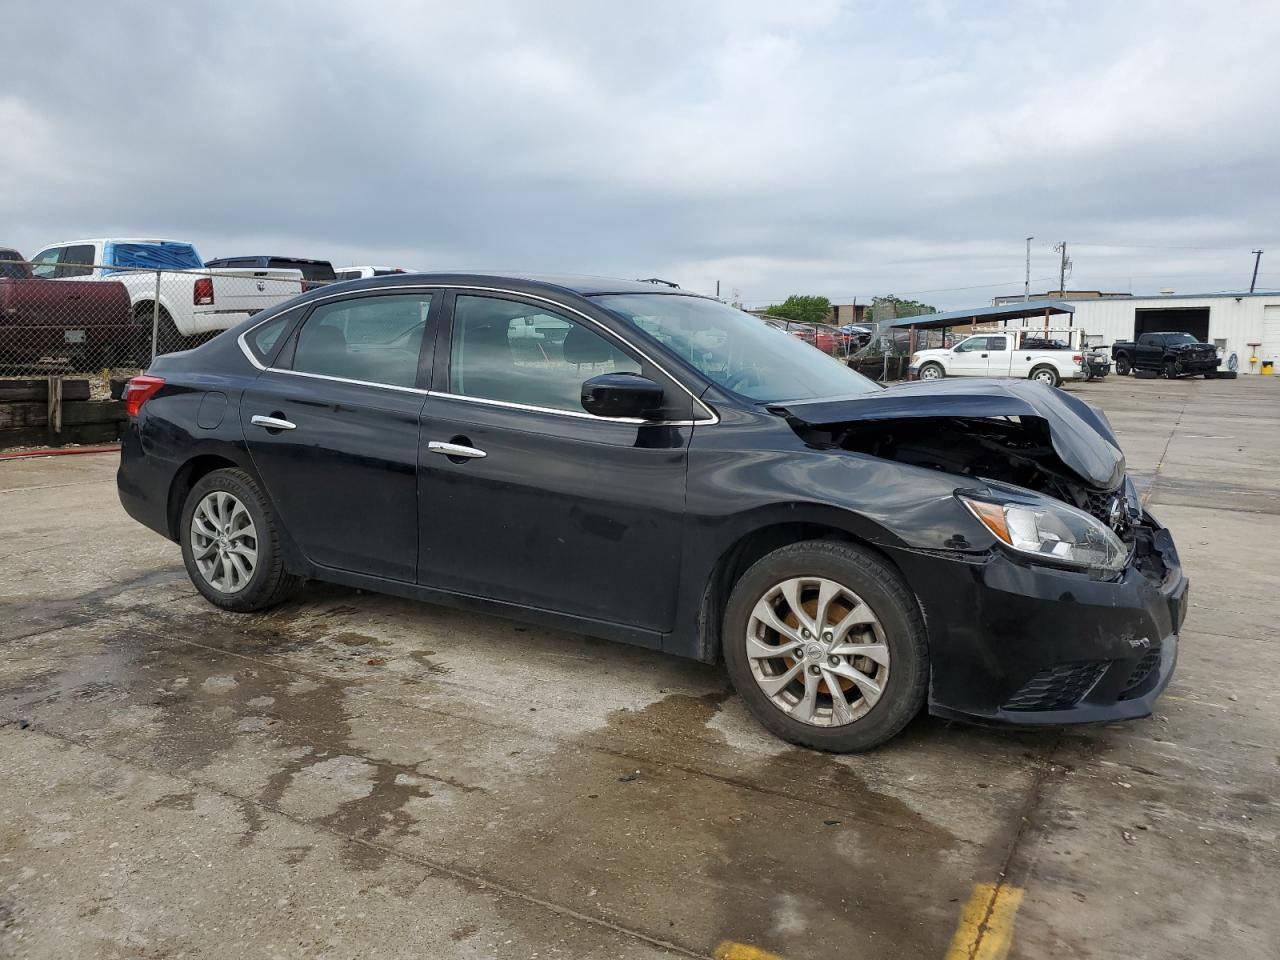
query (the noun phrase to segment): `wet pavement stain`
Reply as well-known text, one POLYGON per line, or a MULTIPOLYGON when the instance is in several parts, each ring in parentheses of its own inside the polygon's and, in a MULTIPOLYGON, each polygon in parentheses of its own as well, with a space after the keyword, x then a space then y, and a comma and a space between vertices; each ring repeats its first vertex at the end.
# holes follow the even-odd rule
MULTIPOLYGON (((164 622, 172 636, 197 638, 201 646, 160 641, 152 634, 124 629, 91 645, 59 669, 45 670, 0 690, 0 709, 7 720, 17 715, 76 736, 84 736, 180 775, 201 779, 201 771, 214 763, 233 762, 244 753, 283 757, 256 795, 237 802, 246 825, 241 845, 249 845, 268 825, 261 809, 285 809, 301 775, 359 750, 352 745, 346 683, 326 678, 312 679, 272 666, 268 661, 312 641, 275 628, 280 615, 251 619, 231 628, 222 623, 223 614, 207 612, 191 616, 169 616, 164 622), (112 723, 103 724, 102 709, 110 710, 112 723)), ((314 820, 336 832, 369 841, 412 833, 417 820, 403 809, 412 800, 430 800, 429 779, 413 770, 363 757, 358 761, 369 770, 369 786, 314 820)), ((387 853, 370 844, 349 844, 343 850, 350 868, 376 869, 387 853)), ((195 793, 179 793, 160 798, 155 807, 191 810, 195 793)))
POLYGON ((416 650, 411 652, 410 656, 426 670, 430 673, 438 675, 446 675, 450 673, 450 668, 431 659, 436 652, 432 650, 416 650))
MULTIPOLYGON (((838 758, 796 748, 774 754, 745 755, 726 744, 723 734, 708 726, 732 692, 720 690, 704 695, 670 694, 640 710, 616 710, 603 728, 566 743, 542 762, 526 789, 542 798, 537 816, 524 811, 519 823, 501 824, 503 872, 552 899, 587 900, 601 917, 615 921, 639 916, 667 918, 641 930, 651 937, 674 938, 686 949, 704 952, 726 937, 761 944, 790 957, 833 955, 857 944, 874 945, 868 930, 889 938, 914 911, 934 922, 923 927, 918 943, 923 954, 946 942, 953 919, 950 904, 937 905, 938 876, 960 845, 955 835, 896 797, 875 790, 838 758), (554 877, 544 873, 551 859, 558 865, 554 877)), ((956 870, 956 896, 967 892, 968 873, 956 870)))
POLYGON ((195 791, 166 794, 148 805, 148 809, 152 810, 163 809, 171 809, 189 811, 194 809, 196 795, 195 791))

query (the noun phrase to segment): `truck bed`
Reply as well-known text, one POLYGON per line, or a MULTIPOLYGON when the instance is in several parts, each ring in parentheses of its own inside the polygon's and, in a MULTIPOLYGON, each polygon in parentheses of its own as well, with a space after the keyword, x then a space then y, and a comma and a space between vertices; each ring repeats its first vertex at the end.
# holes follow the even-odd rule
POLYGON ((133 323, 129 292, 119 282, 0 278, 0 364, 49 364, 87 370, 133 359, 146 360, 145 352, 134 358, 139 349, 150 350, 150 325, 133 323))

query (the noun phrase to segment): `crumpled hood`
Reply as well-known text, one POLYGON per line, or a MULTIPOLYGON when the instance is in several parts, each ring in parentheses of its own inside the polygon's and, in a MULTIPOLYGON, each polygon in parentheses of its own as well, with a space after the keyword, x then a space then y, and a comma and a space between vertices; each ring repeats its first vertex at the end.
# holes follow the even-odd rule
POLYGON ((771 411, 814 427, 842 423, 913 418, 948 417, 975 418, 1039 418, 1047 424, 1054 450, 1063 463, 1089 486, 1099 490, 1114 490, 1125 477, 1125 459, 1105 415, 1065 392, 1030 380, 955 379, 909 383, 853 398, 794 402, 770 405, 771 411))

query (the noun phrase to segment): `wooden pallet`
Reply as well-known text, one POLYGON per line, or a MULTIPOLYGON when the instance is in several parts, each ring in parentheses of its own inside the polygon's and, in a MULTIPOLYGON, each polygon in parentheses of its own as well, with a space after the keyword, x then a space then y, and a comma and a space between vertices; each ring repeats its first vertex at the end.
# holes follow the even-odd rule
POLYGON ((53 378, 20 380, 0 380, 0 449, 16 446, 58 446, 68 444, 89 444, 110 442, 119 439, 127 417, 121 400, 90 400, 90 385, 87 379, 62 379, 60 384, 53 378), (50 385, 54 384, 54 401, 50 402, 50 385))

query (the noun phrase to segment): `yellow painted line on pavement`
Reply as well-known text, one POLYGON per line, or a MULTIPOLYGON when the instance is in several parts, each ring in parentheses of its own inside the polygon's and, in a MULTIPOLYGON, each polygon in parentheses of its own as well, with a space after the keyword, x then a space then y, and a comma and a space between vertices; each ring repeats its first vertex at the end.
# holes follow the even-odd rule
POLYGON ((749 945, 731 941, 723 941, 715 948, 712 955, 714 960, 784 960, 780 955, 749 945))
POLYGON ((959 923, 944 960, 1005 960, 1011 946, 1015 916, 1024 894, 1023 888, 1012 886, 981 883, 975 885, 972 895, 961 912, 959 923))

